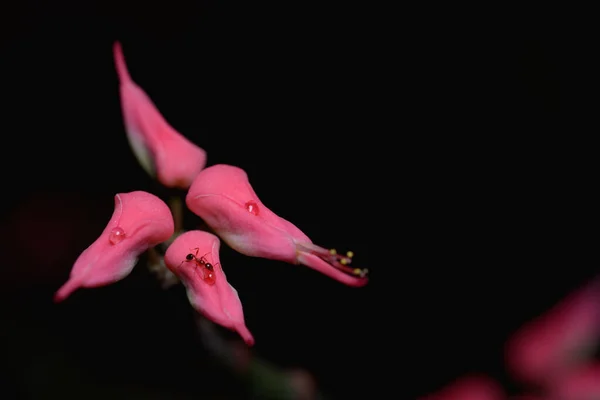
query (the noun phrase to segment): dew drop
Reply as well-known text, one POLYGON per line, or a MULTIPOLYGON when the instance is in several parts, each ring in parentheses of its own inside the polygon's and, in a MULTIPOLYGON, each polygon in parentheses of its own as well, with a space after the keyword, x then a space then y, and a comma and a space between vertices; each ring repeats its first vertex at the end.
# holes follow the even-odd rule
POLYGON ((247 203, 246 201, 245 207, 247 211, 254 215, 258 215, 259 213, 259 209, 257 204, 253 201, 248 201, 247 203))
POLYGON ((114 245, 120 242, 124 239, 125 235, 125 231, 121 228, 119 227, 114 227, 110 233, 109 238, 110 243, 114 245))
POLYGON ((214 272, 214 271, 209 270, 208 268, 204 268, 203 273, 203 279, 207 284, 212 285, 214 284, 216 280, 216 276, 214 272))

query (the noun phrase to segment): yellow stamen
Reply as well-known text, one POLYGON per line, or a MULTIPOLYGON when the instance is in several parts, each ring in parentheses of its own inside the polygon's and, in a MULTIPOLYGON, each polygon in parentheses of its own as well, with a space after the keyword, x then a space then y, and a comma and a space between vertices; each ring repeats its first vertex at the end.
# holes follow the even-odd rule
POLYGON ((336 255, 337 253, 336 249, 330 249, 330 251, 329 251, 331 255, 336 255))
POLYGON ((362 271, 361 269, 357 268, 356 267, 353 271, 354 274, 357 275, 361 275, 362 271))
POLYGON ((352 258, 354 255, 354 254, 352 251, 348 251, 346 255, 347 255, 348 258, 352 258))

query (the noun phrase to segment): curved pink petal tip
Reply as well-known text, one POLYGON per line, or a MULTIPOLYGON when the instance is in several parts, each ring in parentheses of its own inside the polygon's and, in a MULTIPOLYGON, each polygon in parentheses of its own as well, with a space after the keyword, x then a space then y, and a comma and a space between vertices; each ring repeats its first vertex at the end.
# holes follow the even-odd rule
POLYGON ((136 156, 146 171, 152 176, 156 175, 161 183, 166 186, 187 189, 206 163, 206 152, 188 140, 178 132, 165 120, 149 97, 132 79, 128 71, 120 43, 115 41, 113 48, 114 58, 117 72, 120 82, 120 93, 122 109, 128 139, 136 156))
POLYGON ((314 245, 303 232, 290 222, 276 215, 262 203, 250 185, 247 175, 241 168, 221 164, 212 166, 202 171, 196 178, 189 189, 186 199, 187 207, 203 219, 230 247, 245 255, 283 261, 294 264, 301 263, 345 284, 352 286, 363 286, 368 282, 365 269, 350 268, 351 257, 332 255, 329 250, 314 245))
POLYGON ((167 266, 182 282, 186 288, 189 301, 196 310, 212 321, 226 328, 237 331, 249 347, 254 344, 254 339, 251 333, 245 325, 242 305, 237 292, 228 282, 219 260, 219 254, 220 242, 218 237, 203 231, 189 231, 177 237, 167 250, 164 259, 167 266), (190 253, 193 257, 186 258, 190 253))
POLYGON ((174 228, 173 217, 167 205, 157 197, 149 193, 141 191, 128 192, 115 195, 115 208, 112 216, 107 226, 97 240, 84 250, 75 262, 70 274, 69 280, 55 293, 54 301, 59 302, 67 298, 72 292, 80 287, 95 287, 107 285, 123 279, 131 272, 140 254, 149 248, 167 240, 174 234, 174 228))

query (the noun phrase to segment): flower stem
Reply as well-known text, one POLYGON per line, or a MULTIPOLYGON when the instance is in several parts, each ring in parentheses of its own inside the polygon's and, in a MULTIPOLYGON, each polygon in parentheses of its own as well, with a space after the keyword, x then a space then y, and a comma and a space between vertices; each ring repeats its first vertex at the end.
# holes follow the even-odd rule
POLYGON ((161 252, 164 254, 169 246, 173 243, 176 238, 184 232, 183 221, 183 211, 182 198, 179 196, 171 196, 168 202, 169 208, 173 216, 174 224, 174 232, 172 236, 166 241, 160 245, 159 244, 161 252))
POLYGON ((258 357, 245 345, 240 343, 239 339, 230 340, 223 337, 219 332, 215 324, 198 313, 195 313, 197 331, 203 344, 217 361, 241 378, 252 398, 275 399, 285 400, 290 399, 326 399, 312 384, 305 388, 299 388, 295 385, 291 374, 268 362, 258 357), (302 392, 313 392, 308 394, 302 392))
POLYGON ((183 226, 183 210, 182 201, 181 197, 177 196, 172 196, 169 200, 169 207, 173 215, 174 221, 174 230, 175 234, 181 233, 183 226))
POLYGON ((148 249, 148 260, 147 265, 150 271, 154 274, 161 284, 164 289, 166 289, 180 282, 178 278, 167 268, 164 262, 163 256, 167 249, 179 235, 183 234, 183 211, 182 200, 180 196, 170 196, 168 204, 174 219, 174 233, 168 240, 155 247, 148 249))

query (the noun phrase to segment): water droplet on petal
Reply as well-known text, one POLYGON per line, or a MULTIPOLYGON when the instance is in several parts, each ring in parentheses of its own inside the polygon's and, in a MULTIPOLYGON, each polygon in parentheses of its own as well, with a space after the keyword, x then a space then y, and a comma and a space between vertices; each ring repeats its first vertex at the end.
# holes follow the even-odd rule
POLYGON ((203 279, 207 284, 212 285, 214 284, 216 280, 216 276, 214 272, 214 271, 209 270, 208 268, 204 268, 202 272, 203 274, 203 279))
POLYGON ((109 238, 110 243, 114 245, 122 241, 125 236, 125 232, 122 228, 118 227, 114 227, 110 233, 109 238))
POLYGON ((259 213, 259 209, 257 204, 253 201, 248 201, 247 203, 246 201, 245 207, 247 211, 254 215, 258 215, 259 213))

